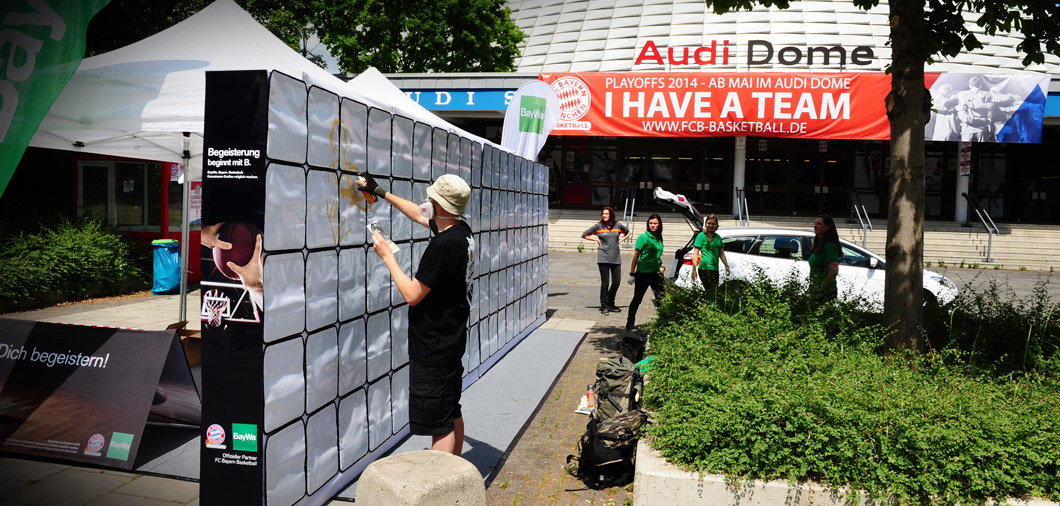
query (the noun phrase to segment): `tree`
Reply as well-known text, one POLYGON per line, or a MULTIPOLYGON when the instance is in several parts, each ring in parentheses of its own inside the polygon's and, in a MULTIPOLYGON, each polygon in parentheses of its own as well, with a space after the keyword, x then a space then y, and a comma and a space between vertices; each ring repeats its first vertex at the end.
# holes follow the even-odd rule
POLYGON ((284 41, 288 46, 297 51, 304 57, 325 69, 326 65, 323 55, 317 52, 317 47, 309 47, 309 42, 316 34, 315 21, 317 13, 324 8, 324 2, 317 0, 301 0, 297 1, 283 0, 236 0, 238 4, 246 10, 259 22, 278 38, 284 41))
MULTIPOLYGON (((1051 0, 890 0, 889 5, 890 36, 892 59, 890 66, 892 88, 885 100, 891 131, 891 159, 886 258, 887 267, 885 291, 884 320, 890 328, 886 343, 891 352, 899 354, 913 353, 922 350, 923 302, 923 230, 925 203, 925 150, 924 127, 930 117, 930 95, 925 88, 924 67, 935 55, 955 56, 962 50, 972 51, 984 46, 968 28, 963 14, 979 14, 976 24, 988 35, 1004 32, 1020 32, 1025 39, 1015 48, 1025 55, 1024 64, 1044 62, 1045 53, 1060 55, 1060 6, 1051 0)), ((789 7, 789 0, 705 0, 705 4, 719 14, 733 10, 750 9, 756 4, 783 9, 789 7)), ((855 6, 866 10, 878 5, 879 0, 851 0, 855 6)))
POLYGON ((141 0, 112 0, 91 20, 86 36, 86 57, 99 54, 123 47, 155 34, 187 18, 207 5, 210 0, 176 0, 160 2, 145 2, 141 0))
POLYGON ((358 73, 372 65, 382 72, 506 72, 514 70, 514 59, 519 54, 517 46, 526 37, 511 20, 511 10, 504 6, 504 0, 337 0, 321 10, 317 19, 318 34, 337 59, 342 71, 358 73))

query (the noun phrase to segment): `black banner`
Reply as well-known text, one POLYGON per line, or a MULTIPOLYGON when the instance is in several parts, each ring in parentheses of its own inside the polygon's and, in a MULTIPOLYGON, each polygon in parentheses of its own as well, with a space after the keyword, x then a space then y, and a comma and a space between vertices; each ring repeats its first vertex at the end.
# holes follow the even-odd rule
POLYGON ((149 414, 153 412, 156 420, 197 424, 200 404, 176 331, 151 331, 70 325, 0 318, 0 450, 127 469, 132 469, 149 414))
POLYGON ((262 504, 264 471, 263 458, 263 354, 260 297, 260 287, 247 287, 244 276, 225 268, 228 260, 238 265, 257 263, 253 257, 237 260, 239 248, 254 250, 254 238, 264 230, 266 145, 268 121, 268 73, 264 71, 235 71, 231 72, 206 72, 206 89, 203 200, 204 237, 213 225, 219 238, 235 245, 227 253, 212 247, 203 239, 203 287, 202 359, 203 401, 200 464, 200 502, 205 505, 262 504), (240 233, 245 240, 242 245, 238 241, 240 233))

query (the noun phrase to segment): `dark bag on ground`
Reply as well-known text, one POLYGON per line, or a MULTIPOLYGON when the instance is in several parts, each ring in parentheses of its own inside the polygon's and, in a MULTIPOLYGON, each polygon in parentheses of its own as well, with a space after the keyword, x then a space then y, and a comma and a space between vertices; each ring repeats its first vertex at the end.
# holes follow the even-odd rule
POLYGON ((618 414, 640 408, 643 389, 643 378, 637 366, 627 358, 623 357, 603 358, 598 360, 596 373, 597 381, 595 390, 596 406, 594 417, 601 421, 606 420, 618 414))
POLYGON ((603 421, 590 417, 584 434, 579 438, 574 454, 568 455, 565 470, 570 475, 578 478, 588 487, 596 490, 617 486, 623 486, 633 482, 635 471, 636 446, 642 431, 647 422, 647 418, 643 411, 635 409, 623 412, 603 421))
POLYGON ((635 363, 640 361, 644 358, 645 346, 645 340, 639 336, 623 336, 620 342, 620 350, 623 357, 635 363))

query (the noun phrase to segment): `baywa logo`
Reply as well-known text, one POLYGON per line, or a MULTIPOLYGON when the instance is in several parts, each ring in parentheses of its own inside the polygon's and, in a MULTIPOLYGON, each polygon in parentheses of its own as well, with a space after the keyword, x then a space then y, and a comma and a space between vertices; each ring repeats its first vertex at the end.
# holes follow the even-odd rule
POLYGON ((88 439, 84 452, 85 455, 93 456, 97 457, 101 456, 101 451, 104 446, 106 441, 104 436, 102 434, 96 433, 88 439))
POLYGON ((222 426, 218 424, 211 424, 206 431, 206 447, 214 449, 224 449, 227 447, 224 445, 226 434, 222 426))
POLYGON ((257 452, 257 426, 253 424, 232 423, 232 428, 233 450, 238 451, 257 452))
POLYGON ((132 434, 117 432, 112 432, 110 443, 107 450, 106 457, 121 460, 127 462, 132 446, 134 435, 132 434))
POLYGON ((581 79, 571 76, 564 76, 553 82, 552 86, 556 93, 559 100, 560 121, 575 121, 582 118, 588 112, 591 102, 591 96, 589 88, 581 79))
POLYGON ((541 97, 529 96, 522 96, 520 103, 519 131, 542 135, 544 128, 545 111, 547 100, 541 97))

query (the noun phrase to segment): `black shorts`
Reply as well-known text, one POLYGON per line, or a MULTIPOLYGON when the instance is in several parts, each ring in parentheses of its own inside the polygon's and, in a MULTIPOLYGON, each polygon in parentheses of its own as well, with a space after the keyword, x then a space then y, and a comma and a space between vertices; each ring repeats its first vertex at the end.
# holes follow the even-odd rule
POLYGON ((436 376, 422 375, 416 378, 410 378, 410 393, 409 406, 410 430, 413 435, 444 435, 454 430, 454 420, 462 417, 460 401, 461 395, 462 380, 458 374, 455 378, 440 378, 436 376))

